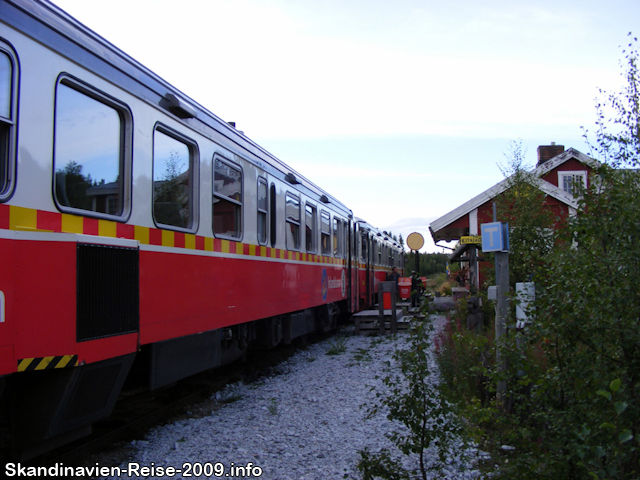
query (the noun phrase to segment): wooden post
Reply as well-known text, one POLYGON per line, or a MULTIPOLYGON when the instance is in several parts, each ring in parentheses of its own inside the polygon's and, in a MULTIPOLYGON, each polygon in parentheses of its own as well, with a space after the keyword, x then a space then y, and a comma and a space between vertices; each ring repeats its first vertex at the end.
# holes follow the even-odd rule
POLYGON ((476 245, 470 245, 469 251, 470 261, 470 273, 469 271, 470 279, 470 294, 473 295, 477 294, 478 288, 478 268, 477 253, 477 249, 476 245))
MULTIPOLYGON (((506 359, 502 358, 499 348, 502 338, 507 332, 507 322, 509 310, 508 294, 509 290, 509 254, 506 252, 495 252, 496 275, 498 287, 497 292, 497 308, 495 324, 496 351, 496 364, 500 370, 506 371, 506 359)), ((507 399, 505 398, 506 388, 506 381, 499 381, 497 387, 498 402, 503 402, 507 399)))
MULTIPOLYGON (((509 310, 508 294, 509 290, 509 256, 508 252, 495 252, 495 272, 497 287, 497 307, 495 323, 496 357, 496 366, 502 371, 506 371, 506 360, 502 358, 499 348, 501 342, 501 338, 505 335, 507 330, 506 326, 509 310)), ((500 381, 497 385, 497 397, 499 404, 503 405, 506 400, 506 381, 500 381)), ((497 204, 493 201, 493 220, 497 223, 497 204)))

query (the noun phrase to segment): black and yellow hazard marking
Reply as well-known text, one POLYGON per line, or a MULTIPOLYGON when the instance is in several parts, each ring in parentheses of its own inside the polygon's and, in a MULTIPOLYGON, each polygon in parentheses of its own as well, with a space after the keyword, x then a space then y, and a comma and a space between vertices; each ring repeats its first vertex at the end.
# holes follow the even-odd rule
POLYGON ((77 366, 78 362, 78 355, 66 355, 64 356, 52 356, 36 358, 30 358, 18 360, 18 372, 28 371, 43 370, 61 368, 77 366))

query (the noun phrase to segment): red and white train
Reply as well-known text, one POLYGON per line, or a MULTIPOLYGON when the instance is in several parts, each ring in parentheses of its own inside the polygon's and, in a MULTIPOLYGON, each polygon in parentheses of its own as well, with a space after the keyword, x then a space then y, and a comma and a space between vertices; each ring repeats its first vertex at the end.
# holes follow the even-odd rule
POLYGON ((151 390, 165 386, 189 375, 236 360, 252 345, 268 347, 335 326, 337 317, 375 304, 377 283, 402 261, 401 249, 386 234, 353 217, 351 210, 236 130, 55 6, 43 0, 0 0, 0 446, 31 456, 89 433, 91 423, 109 414, 128 375, 143 379, 151 390))

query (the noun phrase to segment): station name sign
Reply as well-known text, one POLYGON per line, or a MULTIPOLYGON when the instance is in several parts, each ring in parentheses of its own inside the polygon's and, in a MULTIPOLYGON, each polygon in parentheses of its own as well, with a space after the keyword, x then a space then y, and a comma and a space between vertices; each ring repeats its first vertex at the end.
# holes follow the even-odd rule
POLYGON ((480 236, 461 236, 460 239, 460 243, 464 245, 467 244, 476 244, 481 245, 482 243, 482 237, 480 236))

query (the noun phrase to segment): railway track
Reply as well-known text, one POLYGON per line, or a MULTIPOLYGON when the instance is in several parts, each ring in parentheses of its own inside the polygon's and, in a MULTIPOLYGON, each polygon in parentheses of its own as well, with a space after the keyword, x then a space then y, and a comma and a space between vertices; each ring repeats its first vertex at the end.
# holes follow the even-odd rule
MULTIPOLYGON (((52 466, 62 464, 69 466, 117 465, 126 460, 132 443, 141 439, 153 427, 187 418, 197 418, 210 415, 213 410, 220 408, 221 404, 212 397, 228 384, 240 381, 252 382, 264 377, 278 374, 278 366, 306 344, 304 342, 295 342, 291 345, 282 345, 274 349, 248 352, 245 361, 201 373, 180 381, 173 385, 153 392, 138 392, 130 390, 123 392, 112 413, 108 418, 94 424, 92 434, 39 457, 21 463, 30 466, 52 466)), ((311 337, 310 342, 320 341, 336 334, 311 337)))

